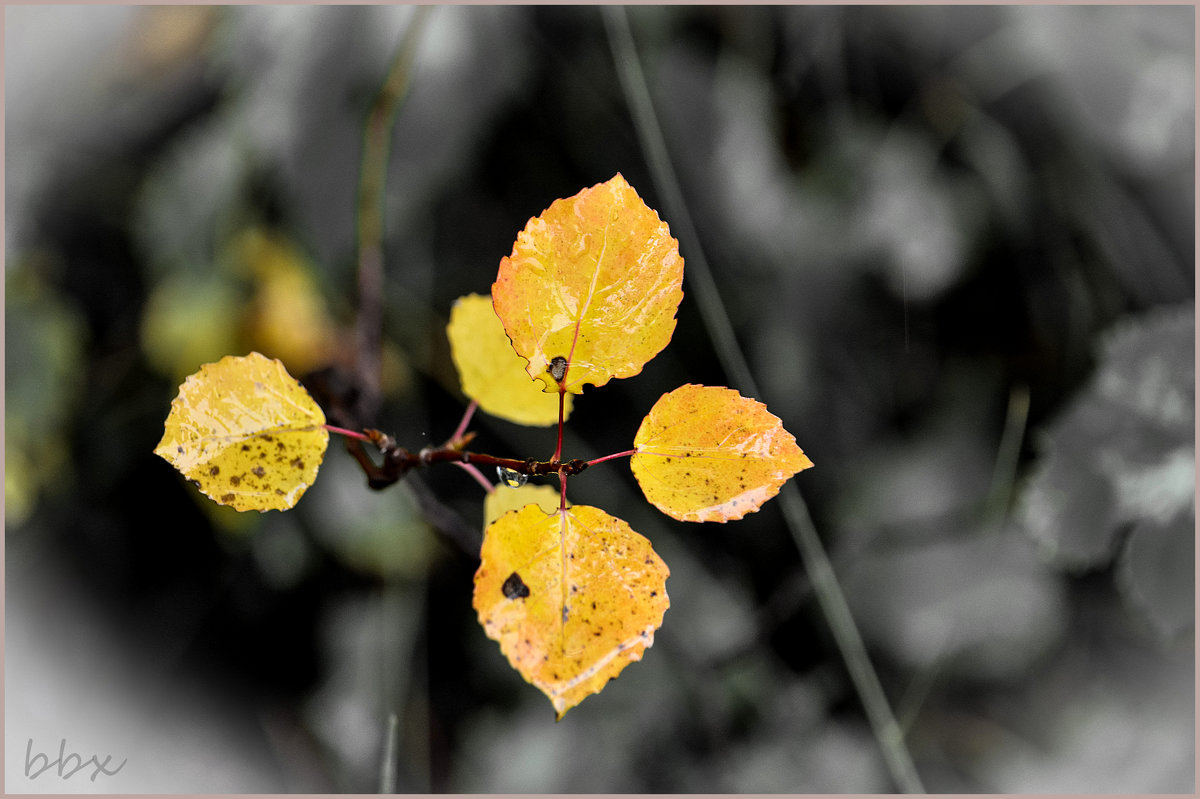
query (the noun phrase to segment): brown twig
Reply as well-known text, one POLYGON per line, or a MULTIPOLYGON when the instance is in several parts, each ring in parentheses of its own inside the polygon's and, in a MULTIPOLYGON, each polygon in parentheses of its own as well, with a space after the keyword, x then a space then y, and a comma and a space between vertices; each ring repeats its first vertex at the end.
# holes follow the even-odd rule
POLYGON ((347 438, 347 448, 367 475, 369 488, 382 489, 402 479, 412 469, 442 463, 452 463, 499 468, 529 476, 557 475, 561 478, 580 473, 591 463, 580 458, 567 461, 504 458, 463 449, 457 440, 438 447, 429 447, 413 452, 397 445, 393 438, 377 430, 368 429, 363 432, 376 446, 383 455, 383 462, 377 465, 367 453, 359 438, 347 438))

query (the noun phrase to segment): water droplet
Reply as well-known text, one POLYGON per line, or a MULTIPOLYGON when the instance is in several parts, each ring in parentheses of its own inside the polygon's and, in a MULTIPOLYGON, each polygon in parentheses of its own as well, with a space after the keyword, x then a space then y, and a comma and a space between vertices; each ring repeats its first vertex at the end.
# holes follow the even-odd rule
POLYGON ((501 482, 506 485, 513 488, 519 487, 523 485, 527 482, 528 476, 522 473, 509 469, 506 467, 498 466, 496 471, 501 482))

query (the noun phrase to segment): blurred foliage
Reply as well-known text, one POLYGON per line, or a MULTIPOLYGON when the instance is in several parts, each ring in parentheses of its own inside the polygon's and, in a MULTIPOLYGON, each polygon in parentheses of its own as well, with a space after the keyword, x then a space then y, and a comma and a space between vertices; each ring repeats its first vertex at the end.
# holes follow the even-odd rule
MULTIPOLYGON (((572 502, 613 508, 672 565, 670 618, 646 658, 559 724, 480 631, 469 603, 474 563, 440 533, 479 530, 482 491, 461 469, 430 470, 378 495, 335 447, 310 495, 291 513, 257 516, 232 535, 152 451, 180 376, 221 355, 274 346, 292 369, 338 379, 353 357, 356 182, 364 117, 412 13, 411 7, 23 7, 6 9, 6 575, 9 612, 59 619, 45 665, 8 643, 10 699, 35 702, 64 688, 36 681, 56 664, 116 664, 111 671, 155 675, 172 689, 120 706, 132 715, 145 700, 141 782, 109 786, 126 792, 241 791, 221 774, 280 791, 374 791, 389 711, 398 713, 398 791, 885 791, 892 788, 780 514, 770 507, 732 526, 677 524, 644 505, 627 470, 599 467, 571 482, 572 502), (228 719, 198 721, 172 703, 183 685, 227 708, 228 719), (75 637, 53 598, 70 596, 107 624, 75 637)), ((802 474, 804 490, 928 790, 934 792, 1188 792, 1194 787, 1194 9, 1185 6, 915 7, 630 7, 629 14, 673 164, 738 337, 770 407, 820 467, 802 474)), ((443 330, 455 297, 486 290, 517 232, 552 201, 621 172, 653 208, 662 205, 637 142, 596 8, 446 6, 432 13, 394 133, 385 202, 385 409, 375 424, 411 449, 445 440, 465 409, 443 330)), ((563 453, 589 458, 626 448, 653 399, 684 382, 726 385, 686 281, 673 343, 638 376, 575 403, 563 453)), ((477 416, 475 447, 498 454, 549 454, 554 434, 477 416)), ((75 675, 104 696, 103 669, 75 675)))
POLYGON ((1044 451, 1024 493, 1024 528, 1047 549, 1051 561, 1068 568, 1091 569, 1108 566, 1120 551, 1120 583, 1128 599, 1170 637, 1193 626, 1195 520, 1195 307, 1191 302, 1181 307, 1156 310, 1128 321, 1106 336, 1096 371, 1082 392, 1046 430, 1044 451))
POLYGON ((5 293, 6 380, 5 397, 5 523, 19 524, 27 518, 40 500, 53 498, 69 488, 72 475, 62 435, 76 404, 81 400, 78 381, 84 349, 82 322, 73 308, 58 297, 42 275, 49 265, 35 266, 36 257, 14 264, 6 274, 5 293))

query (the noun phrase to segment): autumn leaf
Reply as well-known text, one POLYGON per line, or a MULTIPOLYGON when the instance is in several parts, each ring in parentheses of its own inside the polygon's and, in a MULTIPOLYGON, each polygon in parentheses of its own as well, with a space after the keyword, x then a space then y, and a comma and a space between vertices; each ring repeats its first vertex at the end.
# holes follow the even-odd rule
MULTIPOLYGON (((458 299, 453 306, 447 330, 453 360, 458 371, 463 392, 478 403, 485 412, 523 425, 544 426, 557 424, 559 411, 558 397, 544 393, 539 382, 532 379, 525 371, 526 361, 516 354, 494 309, 490 296, 472 294, 458 299)), ((564 420, 569 416, 572 401, 569 395, 564 398, 564 420)))
POLYGON ((724 521, 740 519, 777 494, 781 485, 796 473, 813 465, 779 421, 762 403, 740 396, 734 389, 687 384, 661 397, 644 419, 635 437, 631 468, 647 500, 671 517, 684 521, 724 521))
POLYGON ((561 502, 561 493, 559 489, 546 485, 526 484, 514 487, 500 485, 486 495, 484 502, 484 529, 510 510, 518 510, 531 503, 540 506, 547 514, 557 512, 561 502))
POLYGON ((199 372, 188 377, 173 401, 163 437, 154 450, 216 502, 242 510, 290 509, 315 479, 329 440, 323 412, 306 391, 285 369, 281 362, 253 352, 246 356, 227 356, 216 363, 203 365, 199 372))
POLYGON ((487 528, 481 552, 481 564, 475 576, 474 606, 487 635, 497 641, 515 670, 549 697, 559 718, 589 695, 597 693, 630 663, 639 660, 649 646, 669 604, 664 584, 670 572, 646 539, 630 529, 625 522, 591 506, 579 505, 549 514, 533 503, 503 516, 487 528))
POLYGON ((580 394, 585 384, 600 386, 612 379, 634 376, 670 341, 675 327, 675 314, 682 297, 683 261, 668 228, 619 173, 609 181, 584 190, 570 198, 557 200, 519 234, 511 255, 502 259, 492 291, 494 306, 515 351, 528 361, 527 374, 544 382, 544 391, 558 393, 557 382, 548 372, 555 358, 566 359, 565 389, 580 394))

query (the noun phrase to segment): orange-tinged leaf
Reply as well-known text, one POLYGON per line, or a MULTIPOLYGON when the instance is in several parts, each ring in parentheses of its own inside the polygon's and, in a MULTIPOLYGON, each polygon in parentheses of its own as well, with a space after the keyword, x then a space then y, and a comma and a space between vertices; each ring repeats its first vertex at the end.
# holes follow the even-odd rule
POLYGON ((609 181, 584 190, 570 198, 557 200, 519 234, 511 255, 502 259, 492 291, 494 305, 516 352, 528 361, 527 374, 544 382, 546 392, 558 392, 557 383, 548 371, 555 358, 566 358, 565 388, 571 393, 581 393, 585 384, 600 386, 612 379, 634 376, 669 342, 675 327, 675 314, 682 297, 683 261, 667 225, 650 209, 619 173, 609 181))
POLYGON ((497 641, 515 670, 549 697, 559 719, 587 696, 598 692, 650 646, 669 603, 664 583, 670 572, 648 542, 624 522, 594 507, 581 505, 550 514, 533 504, 504 515, 487 529, 481 552, 481 564, 475 576, 474 606, 487 635, 497 641))
MULTIPOLYGON (((485 412, 523 425, 542 426, 558 424, 558 396, 543 393, 541 383, 532 379, 525 370, 526 363, 514 350, 494 309, 490 296, 471 294, 457 300, 452 309, 447 331, 452 357, 458 371, 463 392, 478 403, 485 412)), ((564 420, 570 414, 571 398, 568 394, 564 399, 564 420)))
POLYGON ((315 479, 329 440, 323 412, 299 383, 287 373, 281 362, 253 352, 246 356, 227 356, 215 364, 207 364, 185 380, 166 420, 164 436, 155 451, 218 503, 242 510, 290 509, 315 479))
POLYGON ((682 521, 721 521, 740 519, 777 494, 781 485, 796 473, 813 465, 778 419, 756 400, 743 397, 732 389, 687 384, 661 397, 644 419, 635 437, 631 468, 646 498, 663 512, 682 521))

